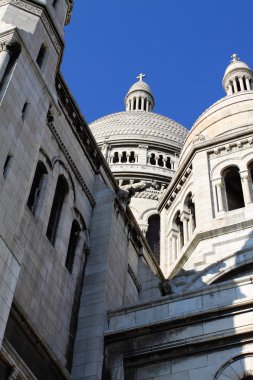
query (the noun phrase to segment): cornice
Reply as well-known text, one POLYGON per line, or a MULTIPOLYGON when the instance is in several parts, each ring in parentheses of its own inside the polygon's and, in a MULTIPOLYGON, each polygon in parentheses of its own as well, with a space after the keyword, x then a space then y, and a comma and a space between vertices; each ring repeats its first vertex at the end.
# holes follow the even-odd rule
POLYGON ((25 0, 0 0, 0 7, 4 6, 5 5, 10 4, 16 7, 24 10, 39 17, 44 25, 45 28, 56 50, 59 54, 62 52, 64 45, 62 40, 57 30, 53 24, 51 20, 51 18, 45 7, 42 3, 41 5, 36 4, 32 4, 29 2, 25 0))
POLYGON ((54 124, 54 120, 52 115, 49 110, 49 112, 47 116, 47 123, 58 144, 62 151, 71 168, 82 188, 89 200, 93 207, 94 205, 95 207, 95 200, 91 192, 87 186, 84 180, 84 179, 76 166, 74 161, 69 153, 58 132, 54 124))

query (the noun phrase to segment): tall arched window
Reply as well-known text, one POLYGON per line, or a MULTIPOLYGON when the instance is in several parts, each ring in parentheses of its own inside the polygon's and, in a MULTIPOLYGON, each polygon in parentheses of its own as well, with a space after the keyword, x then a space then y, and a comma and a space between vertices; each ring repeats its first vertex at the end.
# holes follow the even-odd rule
POLYGON ((195 209, 195 205, 192 198, 192 193, 190 192, 187 196, 185 200, 185 204, 189 212, 190 216, 191 225, 192 231, 193 232, 196 227, 196 222, 195 209))
POLYGON ((158 165, 162 167, 164 166, 163 157, 162 155, 159 155, 158 161, 158 165))
POLYGON ((171 169, 171 161, 170 157, 167 157, 166 162, 166 167, 170 169, 171 169))
POLYGON ((79 233, 80 235, 81 228, 79 224, 75 219, 72 224, 69 241, 67 254, 65 263, 65 267, 67 268, 70 273, 72 273, 73 266, 75 255, 76 250, 79 238, 79 233))
POLYGON ((42 44, 39 51, 36 61, 39 67, 41 68, 43 64, 46 54, 46 46, 43 44, 42 44))
POLYGON ((179 237, 179 242, 180 248, 182 248, 184 244, 184 238, 183 223, 180 218, 180 212, 178 211, 175 216, 174 220, 176 225, 178 229, 179 237))
POLYGON ((223 177, 224 183, 227 202, 227 205, 228 211, 240 208, 245 206, 244 201, 241 179, 239 171, 239 168, 235 166, 229 166, 223 173, 223 177))
POLYGON ((38 202, 40 195, 43 182, 45 178, 45 175, 48 173, 46 168, 42 161, 39 161, 37 165, 30 192, 29 197, 27 203, 27 205, 33 214, 35 213, 38 202))
POLYGON ((150 159, 150 164, 152 165, 156 165, 156 162, 155 155, 156 154, 152 153, 150 159))
POLYGON ((46 235, 51 243, 54 245, 56 238, 57 231, 62 211, 64 201, 68 193, 69 189, 67 182, 63 175, 60 175, 57 182, 55 193, 54 197, 51 211, 48 225, 46 235))
POLYGON ((125 150, 123 153, 122 151, 121 161, 122 163, 126 163, 127 161, 127 156, 125 150))
POLYGON ((130 152, 129 161, 130 163, 134 163, 135 161, 135 155, 134 151, 132 151, 130 152))
POLYGON ((113 158, 113 163, 118 163, 119 161, 119 156, 118 152, 115 152, 113 158))
POLYGON ((157 260, 159 264, 160 258, 160 216, 157 214, 153 215, 151 215, 148 219, 148 227, 146 235, 147 240, 149 244, 149 245, 157 259, 157 260))

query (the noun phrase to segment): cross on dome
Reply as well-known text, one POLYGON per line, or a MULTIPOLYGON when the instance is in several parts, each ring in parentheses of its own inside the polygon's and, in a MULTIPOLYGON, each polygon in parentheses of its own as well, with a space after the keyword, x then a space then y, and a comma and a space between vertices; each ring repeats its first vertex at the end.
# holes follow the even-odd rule
POLYGON ((145 79, 146 75, 142 73, 140 73, 137 77, 138 80, 139 78, 139 81, 142 81, 144 77, 145 79))
POLYGON ((234 54, 230 57, 232 58, 231 62, 233 62, 240 61, 240 57, 239 59, 238 54, 234 54))

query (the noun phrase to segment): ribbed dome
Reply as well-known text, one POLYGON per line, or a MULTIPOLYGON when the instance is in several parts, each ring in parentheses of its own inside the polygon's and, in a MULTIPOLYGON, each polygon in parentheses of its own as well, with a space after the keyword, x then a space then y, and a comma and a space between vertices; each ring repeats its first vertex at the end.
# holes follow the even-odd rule
POLYGON ((230 73, 236 70, 246 69, 250 70, 250 68, 245 62, 241 61, 237 60, 239 61, 234 61, 229 64, 224 74, 224 77, 230 73))
POLYGON ((105 140, 109 141, 122 140, 135 141, 139 140, 144 141, 150 141, 164 142, 170 145, 174 145, 178 147, 181 147, 188 133, 186 129, 178 123, 164 116, 150 112, 140 111, 129 111, 125 112, 121 112, 112 114, 99 119, 90 124, 90 127, 98 143, 102 142, 105 140))
POLYGON ((143 81, 138 81, 132 85, 129 90, 127 94, 128 95, 133 92, 136 91, 145 91, 153 96, 150 86, 145 82, 143 81))
POLYGON ((183 148, 180 158, 180 162, 182 162, 187 153, 193 145, 203 141, 207 141, 228 134, 232 134, 248 128, 252 130, 253 108, 253 91, 245 91, 223 98, 211 106, 198 118, 188 135, 183 148))

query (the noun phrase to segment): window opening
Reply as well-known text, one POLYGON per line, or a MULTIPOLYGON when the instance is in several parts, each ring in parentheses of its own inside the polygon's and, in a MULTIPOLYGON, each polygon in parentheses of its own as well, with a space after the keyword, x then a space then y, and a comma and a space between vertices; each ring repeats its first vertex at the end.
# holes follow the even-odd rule
POLYGON ((137 109, 136 108, 136 98, 134 98, 133 103, 133 110, 137 109))
POLYGON ((64 201, 67 195, 69 190, 67 182, 65 178, 61 175, 60 175, 57 182, 55 193, 52 206, 48 225, 46 235, 50 242, 54 245, 61 215, 64 201))
POLYGON ((149 244, 149 245, 153 252, 159 264, 160 260, 160 216, 157 214, 153 215, 151 215, 148 219, 148 230, 147 228, 146 238, 149 244))
POLYGON ((3 167, 3 175, 5 179, 6 177, 8 172, 8 168, 9 169, 12 156, 11 154, 8 154, 3 167))
POLYGON ((171 169, 171 161, 170 157, 167 157, 166 162, 166 167, 170 169, 171 169))
POLYGON ((119 156, 118 152, 115 152, 113 158, 113 163, 118 163, 119 161, 119 156))
POLYGON ((65 267, 67 268, 70 273, 72 273, 75 255, 81 229, 79 224, 75 219, 72 224, 69 241, 67 254, 65 263, 65 267))
POLYGON ((123 153, 122 151, 121 162, 123 163, 127 162, 127 156, 125 150, 123 153))
POLYGON ((241 91, 241 88, 240 83, 237 77, 236 80, 238 91, 241 91))
POLYGON ((163 167, 164 166, 163 157, 162 155, 159 155, 158 164, 159 166, 163 167))
POLYGON ((184 239, 183 226, 183 222, 181 221, 179 212, 178 212, 175 219, 175 224, 176 224, 178 228, 179 236, 180 248, 182 248, 184 244, 184 239))
POLYGON ((39 67, 41 68, 44 61, 46 52, 46 48, 44 44, 42 44, 37 57, 36 61, 39 67))
POLYGON ((235 166, 231 166, 225 170, 223 176, 225 187, 227 202, 228 211, 244 207, 245 206, 244 201, 240 174, 239 172, 239 168, 235 166))
POLYGON ((235 93, 234 85, 231 81, 232 93, 235 93))
POLYGON ((30 193, 27 203, 27 205, 33 214, 34 214, 37 206, 41 191, 43 182, 46 174, 48 173, 46 168, 44 164, 40 161, 39 161, 37 165, 30 193))
POLYGON ((242 79, 243 81, 244 90, 246 90, 247 89, 246 84, 246 80, 244 75, 242 79))
POLYGON ((156 165, 156 163, 155 154, 153 153, 151 154, 150 163, 152 165, 156 165))
POLYGON ((22 111, 22 120, 26 119, 25 118, 28 107, 28 102, 26 101, 23 106, 22 111))
POLYGON ((134 163, 135 161, 135 155, 134 151, 132 151, 130 152, 129 161, 130 163, 134 163))

